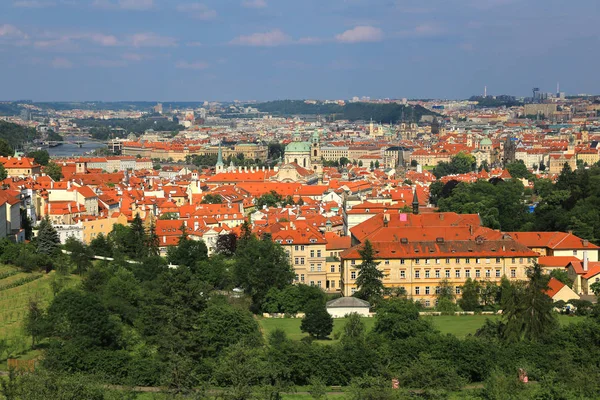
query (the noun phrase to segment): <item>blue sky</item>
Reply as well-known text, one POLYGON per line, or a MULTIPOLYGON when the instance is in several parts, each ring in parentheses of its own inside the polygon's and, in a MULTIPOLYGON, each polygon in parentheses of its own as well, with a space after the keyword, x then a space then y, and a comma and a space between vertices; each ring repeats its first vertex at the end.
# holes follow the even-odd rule
POLYGON ((566 93, 600 93, 600 75, 597 71, 600 60, 600 8, 596 0, 220 0, 0 0, 0 100, 20 99, 47 100, 261 100, 295 98, 333 99, 360 96, 401 98, 463 98, 482 92, 486 84, 489 94, 528 95, 534 85, 545 91, 554 91, 558 80, 566 93))

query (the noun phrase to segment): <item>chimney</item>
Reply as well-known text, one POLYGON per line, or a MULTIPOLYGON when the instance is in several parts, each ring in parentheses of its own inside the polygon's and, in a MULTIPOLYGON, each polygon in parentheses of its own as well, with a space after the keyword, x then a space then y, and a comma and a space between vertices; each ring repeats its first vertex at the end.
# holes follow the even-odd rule
POLYGON ((583 255, 583 271, 586 272, 588 271, 588 254, 587 250, 584 250, 583 255))

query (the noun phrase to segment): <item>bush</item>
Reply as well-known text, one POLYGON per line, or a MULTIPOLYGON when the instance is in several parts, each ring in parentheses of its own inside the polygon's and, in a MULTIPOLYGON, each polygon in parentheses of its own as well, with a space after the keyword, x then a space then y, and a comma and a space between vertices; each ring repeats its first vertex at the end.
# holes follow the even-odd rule
POLYGON ((324 304, 320 302, 314 302, 308 306, 304 317, 301 323, 301 331, 307 333, 316 338, 325 338, 333 331, 333 317, 328 313, 324 304))

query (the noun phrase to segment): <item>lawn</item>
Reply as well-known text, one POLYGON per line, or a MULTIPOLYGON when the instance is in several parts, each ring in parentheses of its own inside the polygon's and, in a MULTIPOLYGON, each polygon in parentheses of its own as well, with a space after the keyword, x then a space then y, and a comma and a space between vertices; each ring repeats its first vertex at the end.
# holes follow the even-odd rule
MULTIPOLYGON (((0 339, 8 339, 11 355, 24 359, 31 359, 37 355, 37 351, 32 352, 30 338, 24 335, 22 325, 28 311, 29 299, 36 298, 45 309, 53 298, 50 283, 55 272, 48 274, 34 274, 24 273, 13 267, 0 265, 0 276, 6 276, 6 278, 0 279, 0 339), (38 280, 26 281, 31 278, 37 275, 41 276, 38 280), (17 272, 9 276, 5 275, 11 271, 17 272), (6 287, 17 283, 18 286, 7 288, 6 287)), ((79 280, 79 276, 71 276, 66 285, 75 285, 79 280)), ((0 365, 0 370, 6 370, 6 362, 2 361, 0 365)), ((7 355, 3 353, 2 358, 7 355)))
MULTIPOLYGON (((431 320, 433 324, 440 332, 452 334, 462 338, 469 334, 473 334, 484 324, 486 319, 497 319, 501 316, 493 315, 461 315, 459 316, 433 316, 423 317, 431 320)), ((291 318, 283 318, 279 319, 271 318, 259 318, 258 321, 265 336, 277 328, 284 330, 289 338, 293 340, 300 340, 308 335, 300 331, 301 319, 291 318)), ((330 337, 335 338, 337 332, 341 332, 346 321, 345 317, 338 319, 334 319, 334 328, 330 337)), ((559 322, 564 325, 578 321, 580 318, 563 315, 559 315, 559 322)), ((375 320, 374 318, 363 318, 368 332, 373 328, 375 320)), ((338 340, 333 339, 318 342, 325 343, 334 343, 338 340)))

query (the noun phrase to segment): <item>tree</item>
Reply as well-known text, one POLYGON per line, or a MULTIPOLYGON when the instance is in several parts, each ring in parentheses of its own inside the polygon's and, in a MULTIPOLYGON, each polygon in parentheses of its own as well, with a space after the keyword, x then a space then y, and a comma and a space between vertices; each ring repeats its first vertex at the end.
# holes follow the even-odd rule
POLYGON ((201 204, 221 204, 223 203, 223 199, 221 195, 217 194, 211 194, 209 193, 204 196, 201 202, 201 204))
POLYGON ((590 286, 591 291, 598 297, 600 297, 600 281, 593 282, 590 286))
POLYGON ((50 156, 47 150, 38 150, 27 153, 27 157, 33 157, 35 162, 42 166, 46 166, 50 160, 50 156))
POLYGON ((569 287, 570 289, 573 285, 574 281, 570 278, 568 273, 566 270, 562 269, 553 269, 550 273, 550 277, 552 277, 563 283, 569 287))
POLYGON ((549 276, 543 274, 542 269, 539 264, 535 263, 533 267, 529 269, 527 273, 529 280, 526 285, 519 285, 514 283, 508 287, 503 287, 503 314, 506 325, 504 332, 504 338, 514 341, 523 338, 534 341, 538 340, 547 334, 556 327, 557 323, 556 319, 552 312, 553 306, 552 299, 545 293, 548 288, 549 276))
POLYGON ((167 249, 167 259, 170 264, 185 266, 191 269, 195 268, 197 262, 205 260, 208 258, 208 250, 203 240, 195 240, 189 239, 185 233, 183 234, 177 246, 172 246, 167 249))
POLYGON ((33 298, 29 300, 28 312, 23 325, 24 330, 32 339, 32 348, 35 348, 37 343, 39 343, 40 339, 46 335, 47 331, 47 324, 44 312, 40 304, 37 300, 33 298))
POLYGON ((507 164, 506 167, 512 178, 526 178, 528 179, 532 177, 532 175, 527 168, 522 160, 518 160, 507 164))
POLYGON ((159 243, 159 238, 156 232, 156 226, 154 220, 152 220, 146 236, 146 242, 149 256, 160 256, 159 243))
POLYGON ((363 166, 363 161, 361 160, 358 161, 358 166, 361 167, 363 166))
POLYGON ((6 157, 15 155, 14 154, 14 150, 10 145, 7 140, 3 139, 0 139, 0 156, 6 157))
POLYGON ((59 251, 60 241, 59 236, 57 232, 54 228, 47 215, 46 217, 41 220, 38 229, 38 233, 36 239, 37 248, 38 252, 45 255, 50 256, 56 255, 59 251))
POLYGON ((383 272, 378 269, 379 262, 374 262, 375 252, 369 240, 366 240, 363 246, 359 251, 362 261, 362 262, 358 267, 358 275, 356 280, 356 284, 359 290, 355 293, 356 296, 364 300, 371 302, 379 300, 381 298, 383 291, 383 284, 382 280, 384 276, 383 272))
POLYGON ((43 171, 51 178, 55 181, 60 181, 63 177, 62 171, 62 167, 56 163, 53 162, 49 162, 45 167, 43 171))
POLYGON ((391 340, 404 339, 420 335, 420 334, 434 331, 430 321, 420 318, 419 311, 419 307, 411 300, 399 298, 392 298, 382 302, 378 307, 377 313, 375 317, 375 323, 373 331, 386 337, 391 340))
POLYGON ((97 256, 110 257, 112 256, 112 247, 107 237, 103 233, 99 233, 91 242, 89 246, 93 254, 97 256))
POLYGON ((92 266, 91 257, 92 259, 93 254, 90 248, 83 243, 77 239, 73 237, 68 237, 65 246, 65 250, 70 251, 69 257, 71 261, 76 268, 76 271, 81 275, 86 271, 92 266))
POLYGON ((300 328, 302 332, 309 333, 312 337, 319 338, 325 338, 330 334, 333 329, 333 319, 326 309, 325 303, 321 302, 314 302, 309 304, 305 312, 305 316, 302 320, 300 328))
POLYGON ((229 234, 221 235, 218 236, 217 241, 215 246, 216 248, 216 253, 229 257, 234 255, 236 250, 237 240, 237 236, 233 232, 229 234))
POLYGON ((238 245, 236 249, 234 273, 235 282, 249 294, 253 301, 253 307, 255 311, 259 311, 267 293, 271 288, 282 289, 293 282, 295 274, 289 262, 289 258, 281 246, 267 237, 258 240, 253 234, 246 240, 242 229, 242 238, 238 241, 238 245))
POLYGON ((380 168, 380 164, 379 160, 376 160, 374 164, 375 169, 379 169, 380 168))
POLYGON ((131 236, 129 240, 131 243, 131 250, 129 256, 136 260, 140 260, 148 255, 149 250, 147 246, 148 240, 139 212, 134 218, 130 226, 131 236))
POLYGON ((467 311, 477 311, 480 307, 480 301, 479 296, 480 286, 478 282, 469 278, 467 278, 461 289, 462 293, 462 297, 457 301, 462 310, 467 311))
POLYGON ((2 181, 6 179, 8 175, 7 176, 7 172, 3 164, 0 164, 0 181, 2 181))
POLYGON ((444 278, 440 283, 438 288, 436 289, 437 293, 436 295, 438 303, 437 306, 437 310, 446 313, 452 313, 456 310, 456 306, 454 302, 455 295, 453 287, 448 280, 449 279, 444 278))

